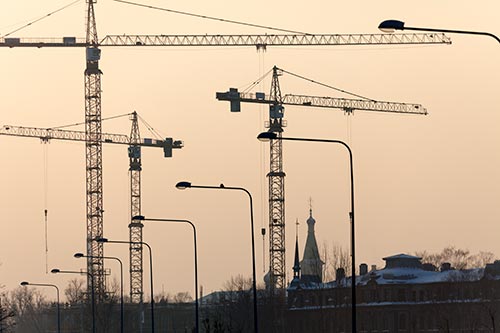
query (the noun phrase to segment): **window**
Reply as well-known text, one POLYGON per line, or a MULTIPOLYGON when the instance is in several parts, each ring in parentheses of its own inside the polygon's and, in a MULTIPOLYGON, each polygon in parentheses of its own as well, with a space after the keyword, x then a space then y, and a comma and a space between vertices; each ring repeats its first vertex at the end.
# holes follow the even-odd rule
POLYGON ((390 294, 390 290, 388 289, 384 289, 384 301, 391 301, 390 294))
POLYGON ((398 290, 398 295, 397 300, 400 301, 406 301, 406 296, 405 289, 401 288, 399 289, 398 290))
POLYGON ((407 315, 404 313, 400 313, 399 316, 398 324, 398 328, 401 330, 406 330, 407 328, 407 315))
POLYGON ((427 328, 425 326, 425 318, 422 314, 419 318, 419 329, 423 330, 423 329, 427 328))

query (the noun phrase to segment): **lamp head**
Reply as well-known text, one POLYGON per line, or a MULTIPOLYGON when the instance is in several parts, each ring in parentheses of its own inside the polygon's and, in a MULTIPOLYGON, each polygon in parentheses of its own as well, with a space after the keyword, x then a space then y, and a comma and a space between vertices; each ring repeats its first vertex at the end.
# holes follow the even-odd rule
POLYGON ((404 30, 404 22, 397 20, 386 20, 382 22, 381 22, 378 27, 379 29, 380 30, 384 32, 391 33, 395 31, 396 30, 404 30))
POLYGON ((60 269, 55 268, 51 270, 51 273, 58 274, 56 273, 60 273, 60 269))
POLYGON ((86 256, 82 253, 75 253, 74 256, 76 258, 81 258, 86 256))
POLYGON ((192 183, 185 181, 181 181, 176 184, 176 188, 182 190, 183 190, 187 188, 191 188, 192 183))
POLYGON ((257 139, 263 142, 267 142, 273 139, 275 139, 277 138, 277 134, 273 132, 261 132, 257 137, 257 139))
POLYGON ((23 281, 19 284, 22 286, 30 285, 29 284, 29 282, 25 281, 23 281))
POLYGON ((94 239, 96 240, 96 242, 100 243, 104 243, 108 242, 108 239, 106 238, 100 237, 102 238, 98 238, 94 239))

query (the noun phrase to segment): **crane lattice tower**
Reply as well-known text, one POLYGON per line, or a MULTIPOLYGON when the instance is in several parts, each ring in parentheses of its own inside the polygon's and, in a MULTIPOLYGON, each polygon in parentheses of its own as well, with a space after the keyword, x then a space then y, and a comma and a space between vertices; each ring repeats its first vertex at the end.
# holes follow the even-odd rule
POLYGON ((285 173, 283 167, 283 149, 281 137, 285 127, 284 116, 284 105, 291 105, 305 107, 333 108, 343 110, 346 114, 350 114, 355 110, 374 111, 381 112, 419 114, 424 115, 428 112, 419 104, 377 101, 368 99, 354 99, 296 95, 290 94, 282 95, 279 80, 284 71, 274 65, 270 94, 259 93, 255 94, 240 92, 233 88, 226 92, 218 92, 216 96, 217 100, 231 101, 231 111, 236 112, 240 111, 240 103, 244 102, 248 103, 269 104, 269 127, 268 131, 276 133, 278 138, 270 141, 270 170, 268 174, 269 186, 269 259, 268 288, 275 291, 282 291, 286 289, 285 224, 285 173))
MULTIPOLYGON (((102 73, 99 67, 99 62, 101 54, 100 47, 140 47, 149 46, 172 47, 201 47, 212 46, 216 47, 253 46, 259 50, 271 46, 329 46, 352 45, 403 45, 426 44, 451 44, 450 39, 443 34, 418 33, 408 34, 244 34, 237 35, 225 34, 206 35, 107 35, 99 42, 97 32, 94 5, 98 0, 86 0, 87 5, 86 18, 86 40, 62 38, 59 42, 54 38, 0 38, 0 47, 86 47, 85 85, 86 191, 87 255, 92 258, 87 260, 87 270, 94 278, 94 289, 99 300, 103 298, 105 293, 103 245, 94 240, 103 236, 102 150, 101 107, 101 79, 102 73)), ((276 231, 270 242, 275 242, 276 246, 270 246, 271 278, 277 288, 285 288, 285 268, 284 229, 285 224, 284 209, 284 174, 282 170, 282 159, 273 157, 281 156, 281 143, 272 143, 272 166, 269 175, 269 184, 275 194, 270 197, 269 225, 276 231)), ((142 301, 142 246, 130 246, 131 278, 131 297, 134 302, 142 301)), ((130 221, 130 239, 142 240, 142 225, 137 221, 130 221)), ((283 125, 282 120, 270 118, 270 123, 282 129, 283 125)), ((132 179, 136 173, 131 171, 131 183, 140 182, 137 178, 132 179)), ((136 196, 131 200, 136 200, 135 207, 140 207, 136 196)), ((91 282, 88 278, 87 283, 91 289, 91 282)), ((274 100, 274 105, 280 105, 274 100)))
MULTIPOLYGON (((162 148, 164 152, 164 157, 172 157, 172 150, 182 148, 184 142, 170 138, 162 140, 147 138, 142 140, 139 135, 138 114, 134 111, 131 115, 132 127, 130 136, 119 134, 101 133, 101 143, 112 144, 128 145, 129 169, 130 175, 131 217, 140 216, 141 194, 141 174, 142 170, 141 161, 141 147, 151 147, 162 148)), ((130 257, 131 299, 137 303, 143 303, 142 282, 142 247, 137 246, 140 238, 142 243, 142 223, 133 220, 129 225, 131 242, 130 257)), ((25 127, 5 125, 0 130, 0 135, 38 138, 45 143, 54 139, 58 140, 81 141, 86 142, 86 132, 47 128, 25 127)))
POLYGON ((93 285, 95 294, 98 300, 103 301, 105 294, 105 282, 103 252, 103 244, 96 240, 103 237, 103 208, 102 173, 102 143, 101 139, 102 131, 101 108, 101 79, 102 73, 99 67, 100 53, 94 9, 95 0, 87 0, 86 40, 85 99, 85 122, 86 144, 86 204, 87 210, 86 214, 87 226, 87 268, 90 274, 87 286, 87 290, 91 290, 93 285), (90 278, 94 280, 92 284, 89 280, 90 278))

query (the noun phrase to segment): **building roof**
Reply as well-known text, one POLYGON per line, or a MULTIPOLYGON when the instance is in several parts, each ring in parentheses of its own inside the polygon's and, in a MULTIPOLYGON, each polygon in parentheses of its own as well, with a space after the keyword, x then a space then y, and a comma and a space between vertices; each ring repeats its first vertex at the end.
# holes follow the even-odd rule
POLYGON ((465 270, 430 271, 423 270, 422 268, 415 268, 397 267, 373 271, 363 276, 357 277, 357 285, 364 285, 370 282, 374 282, 378 284, 417 284, 434 283, 450 281, 475 281, 480 280, 483 276, 484 269, 480 268, 465 270))
POLYGON ((394 255, 382 258, 382 259, 388 261, 386 260, 401 259, 413 259, 420 260, 423 258, 414 256, 401 253, 401 254, 394 255))
MULTIPOLYGON (((422 284, 446 282, 461 281, 478 281, 484 278, 500 280, 500 261, 497 261, 484 267, 462 270, 449 269, 443 270, 426 270, 421 262, 421 258, 405 254, 398 254, 383 258, 387 264, 383 269, 373 270, 361 276, 356 276, 356 284, 361 286, 373 283, 379 285, 402 284, 422 284)), ((346 277, 338 281, 333 281, 325 283, 302 283, 298 285, 290 286, 290 289, 309 289, 347 287, 351 286, 351 277, 346 277)))

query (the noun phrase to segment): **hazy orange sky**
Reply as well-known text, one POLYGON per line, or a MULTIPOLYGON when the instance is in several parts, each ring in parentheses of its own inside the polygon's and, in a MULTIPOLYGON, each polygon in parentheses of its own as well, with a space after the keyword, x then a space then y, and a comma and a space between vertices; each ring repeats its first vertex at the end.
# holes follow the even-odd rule
MULTIPOLYGON (((174 151, 173 159, 163 159, 161 150, 143 149, 143 214, 149 217, 190 219, 198 226, 200 281, 205 293, 219 289, 233 274, 251 275, 248 202, 244 194, 230 191, 176 190, 173 185, 182 180, 208 185, 243 186, 254 195, 259 283, 264 273, 260 228, 267 225, 267 194, 268 146, 255 139, 269 116, 266 108, 244 103, 241 114, 229 113, 229 104, 215 100, 215 93, 233 87, 244 87, 275 66, 376 100, 420 103, 428 109, 429 116, 385 114, 357 112, 351 117, 338 110, 292 107, 285 110, 287 136, 341 139, 353 147, 355 169, 357 261, 381 266, 383 256, 420 250, 437 251, 448 245, 500 254, 500 112, 498 92, 500 85, 500 45, 489 37, 450 35, 453 45, 421 46, 387 46, 269 47, 264 54, 253 47, 208 48, 102 48, 103 118, 135 111, 161 134, 185 141, 185 148, 174 151)), ((73 276, 55 276, 46 273, 44 209, 48 208, 48 268, 76 270, 86 267, 84 260, 72 258, 75 252, 85 252, 85 149, 83 143, 53 141, 47 146, 34 139, 2 136, 1 197, 3 229, 0 233, 0 283, 12 290, 23 280, 39 283, 57 283, 62 289, 73 276)), ((310 33, 378 33, 377 24, 386 19, 400 19, 413 26, 485 31, 499 35, 498 16, 500 5, 497 1, 403 1, 292 2, 259 0, 242 4, 218 0, 177 2, 144 0, 149 5, 310 33)), ((84 48, 8 49, 0 49, 2 72, 0 80, 2 108, 0 124, 42 127, 52 127, 84 121, 84 48)), ((286 199, 287 275, 291 275, 296 218, 304 223, 309 213, 309 198, 312 198, 318 243, 331 242, 349 246, 349 193, 347 153, 339 146, 284 142, 284 160, 286 199)), ((108 34, 270 34, 274 31, 205 20, 100 0, 95 5, 100 38, 108 34)), ((188 226, 155 224, 144 227, 144 241, 153 246, 155 290, 167 292, 192 291, 192 237, 188 226)), ((111 239, 128 239, 129 193, 127 146, 103 146, 104 194, 104 235, 111 239)), ((85 0, 10 36, 15 37, 84 37, 85 0)), ((36 1, 7 1, 0 12, 0 36, 70 3, 66 0, 36 1)), ((349 97, 285 75, 281 79, 282 93, 349 97)), ((125 289, 128 294, 128 246, 111 244, 105 246, 106 255, 119 256, 126 265, 125 289)), ((129 134, 130 126, 128 119, 104 121, 102 131, 129 134)), ((305 238, 307 226, 300 224, 301 247, 305 238)), ((107 265, 117 277, 117 265, 110 261, 107 265)), ((270 82, 268 78, 260 88, 268 93, 270 82)), ((146 128, 141 128, 142 137, 151 137, 146 128)), ((266 237, 265 267, 267 272, 268 260, 266 237)), ((148 279, 148 266, 145 262, 145 284, 148 279)))

